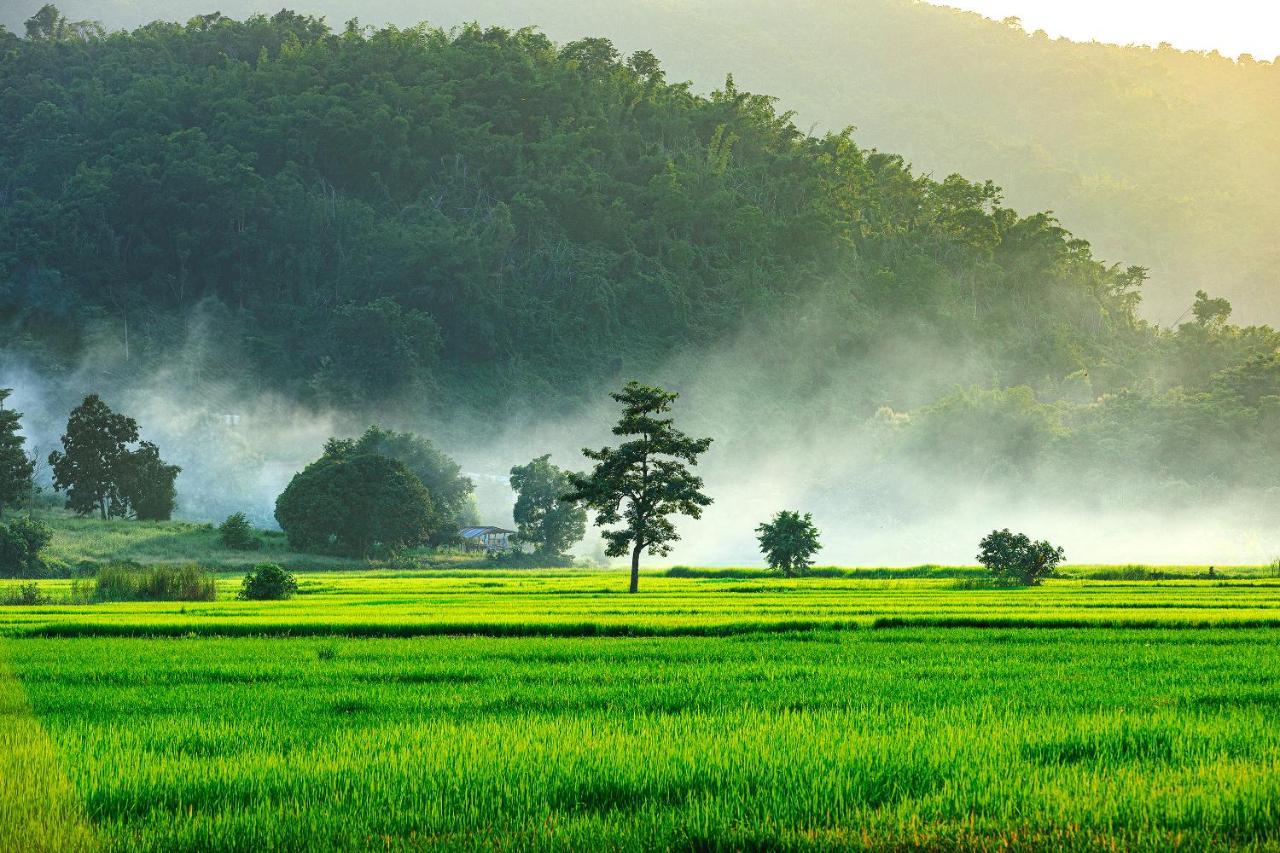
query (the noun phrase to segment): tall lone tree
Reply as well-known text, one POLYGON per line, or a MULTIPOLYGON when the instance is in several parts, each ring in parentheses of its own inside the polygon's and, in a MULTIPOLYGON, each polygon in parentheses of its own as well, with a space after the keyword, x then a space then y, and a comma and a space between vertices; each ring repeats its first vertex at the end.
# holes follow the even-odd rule
POLYGON ((0 388, 0 516, 2 516, 6 505, 13 503, 31 492, 34 469, 34 461, 25 454, 23 447, 25 440, 18 432, 22 413, 4 407, 4 402, 12 394, 12 389, 0 388))
POLYGON ((713 442, 710 438, 693 439, 673 427, 672 419, 659 417, 670 410, 677 394, 631 380, 621 392, 609 395, 623 406, 623 414, 612 432, 619 436, 635 436, 615 448, 583 449, 584 455, 597 463, 589 475, 571 474, 569 478, 573 491, 561 499, 567 502, 579 502, 596 512, 597 525, 623 523, 621 528, 603 532, 608 556, 624 556, 630 549, 631 559, 630 593, 638 592, 640 554, 646 551, 665 556, 679 537, 669 517, 678 513, 698 519, 712 500, 701 491, 704 482, 689 470, 713 442))
POLYGON ((109 513, 119 514, 124 506, 118 477, 128 453, 128 444, 138 440, 138 424, 131 418, 114 412, 95 394, 87 397, 70 415, 66 432, 61 439, 64 450, 50 453, 49 462, 53 470, 54 488, 67 493, 66 507, 82 515, 98 510, 102 519, 107 519, 109 513))
POLYGON ((515 466, 510 471, 510 486, 518 494, 513 513, 520 541, 532 544, 539 555, 558 556, 566 554, 585 534, 587 512, 578 503, 560 500, 572 487, 568 473, 549 461, 550 455, 544 455, 523 466, 515 466))

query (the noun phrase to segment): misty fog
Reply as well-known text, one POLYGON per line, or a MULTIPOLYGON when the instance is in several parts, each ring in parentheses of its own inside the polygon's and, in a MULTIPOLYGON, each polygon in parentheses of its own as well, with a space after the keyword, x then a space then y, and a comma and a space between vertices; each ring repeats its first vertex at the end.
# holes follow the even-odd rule
MULTIPOLYGON (((879 352, 840 356, 825 350, 821 305, 798 313, 800 333, 783 337, 748 325, 735 342, 701 355, 675 359, 642 379, 681 392, 673 412, 678 428, 716 440, 698 468, 714 501, 701 520, 680 519, 681 541, 666 559, 647 558, 648 564, 761 565, 753 528, 782 508, 811 512, 823 535, 818 564, 899 565, 972 563, 979 538, 994 528, 1012 527, 1065 546, 1070 563, 1260 563, 1280 555, 1280 538, 1270 532, 1268 499, 1224 487, 1220 501, 1180 500, 1178 489, 1116 477, 1101 485, 1078 478, 1070 465, 1046 460, 1033 479, 995 464, 978 479, 941 473, 929 460, 904 457, 893 449, 918 408, 954 387, 983 380, 988 370, 977 356, 919 337, 903 336, 879 352), (1151 494, 1170 494, 1165 502, 1151 502, 1151 494), (797 405, 793 385, 805 391, 797 405)), ((179 465, 177 518, 213 523, 242 510, 259 526, 274 528, 273 502, 294 474, 317 457, 330 436, 356 436, 372 423, 425 435, 458 461, 473 483, 482 522, 511 527, 514 497, 506 483, 509 468, 547 452, 562 468, 585 469, 581 448, 617 443, 610 431, 618 410, 606 394, 632 376, 598 389, 599 404, 551 417, 528 404, 525 413, 496 421, 434 409, 430 400, 405 399, 355 411, 319 409, 270 393, 253 393, 220 372, 233 362, 194 310, 182 359, 139 375, 125 355, 120 329, 105 327, 92 351, 73 372, 50 373, 28 363, 20 351, 0 351, 0 386, 15 389, 9 404, 25 413, 23 424, 42 489, 50 491, 47 454, 56 447, 70 410, 88 393, 99 393, 112 408, 138 419, 142 438, 158 443, 166 460, 179 465)), ((575 553, 606 562, 600 541, 592 528, 575 553)))

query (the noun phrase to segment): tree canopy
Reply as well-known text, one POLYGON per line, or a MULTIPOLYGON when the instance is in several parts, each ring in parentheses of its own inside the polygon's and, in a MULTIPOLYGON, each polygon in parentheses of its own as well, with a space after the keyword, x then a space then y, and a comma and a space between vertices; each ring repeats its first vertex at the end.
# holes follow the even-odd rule
POLYGON ((138 423, 132 418, 115 412, 96 394, 90 394, 69 416, 66 432, 61 439, 63 450, 51 452, 49 459, 55 488, 67 492, 66 507, 82 515, 97 511, 103 520, 111 516, 135 518, 139 520, 168 520, 176 505, 175 481, 182 468, 162 461, 155 443, 142 440, 135 449, 129 446, 139 439, 138 423))
POLYGON ((330 441, 322 457, 294 476, 276 502, 276 518, 294 549, 361 557, 389 555, 402 549, 425 544, 446 525, 420 479, 398 460, 354 448, 350 442, 330 441))
POLYGON ((519 540, 533 545, 538 554, 549 556, 566 555, 585 535, 587 511, 575 502, 563 500, 572 490, 570 474, 552 463, 549 454, 541 456, 522 466, 514 466, 510 471, 509 483, 517 497, 513 512, 519 540))
POLYGON ((818 531, 812 522, 812 515, 807 513, 802 516, 799 512, 784 510, 777 513, 770 521, 760 524, 756 529, 761 550, 770 568, 781 572, 788 578, 804 574, 812 564, 812 557, 821 548, 818 531))
POLYGON ((795 315, 818 305, 834 350, 848 353, 925 322, 941 336, 984 352, 1009 384, 1071 373, 1142 339, 1132 310, 1142 271, 1104 265, 1047 214, 1017 215, 991 184, 916 176, 900 157, 861 149, 847 132, 807 136, 767 97, 742 91, 730 80, 708 97, 666 79, 652 53, 624 57, 604 38, 556 45, 539 32, 470 26, 448 33, 429 27, 331 30, 319 19, 283 12, 240 21, 214 16, 120 32, 13 38, 0 59, 0 163, 8 176, 0 211, 0 319, 55 359, 75 356, 91 341, 112 343, 134 369, 169 358, 184 342, 186 316, 201 311, 221 348, 247 363, 256 382, 305 398, 356 406, 361 400, 430 394, 438 401, 470 406, 477 385, 512 403, 585 401, 621 372, 642 372, 673 354, 728 340, 753 321, 780 340, 795 334, 795 315))

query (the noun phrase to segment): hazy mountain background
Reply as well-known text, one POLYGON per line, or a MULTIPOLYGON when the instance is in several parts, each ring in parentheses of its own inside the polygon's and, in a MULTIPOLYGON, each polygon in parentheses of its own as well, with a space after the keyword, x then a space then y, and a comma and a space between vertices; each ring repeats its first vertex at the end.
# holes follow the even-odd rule
MULTIPOLYGON (((1195 289, 1229 297, 1240 320, 1280 322, 1280 195, 1280 67, 1268 62, 1173 50, 1072 43, 964 12, 906 0, 625 0, 360 0, 298 0, 287 5, 295 11, 324 14, 335 28, 354 16, 366 24, 428 22, 445 28, 469 21, 513 27, 537 26, 558 42, 585 36, 608 36, 625 53, 644 48, 658 54, 671 80, 690 79, 698 91, 710 91, 731 72, 742 89, 775 95, 802 128, 856 127, 859 144, 900 153, 926 173, 993 179, 1015 209, 1053 210, 1074 233, 1087 236, 1099 257, 1147 266, 1153 273, 1144 295, 1143 316, 1167 326, 1184 317, 1195 289)), ((109 27, 133 27, 154 19, 179 20, 216 10, 233 17, 272 11, 259 0, 68 0, 59 6, 68 17, 98 19, 109 27)), ((5 0, 0 22, 17 32, 36 4, 5 0)))

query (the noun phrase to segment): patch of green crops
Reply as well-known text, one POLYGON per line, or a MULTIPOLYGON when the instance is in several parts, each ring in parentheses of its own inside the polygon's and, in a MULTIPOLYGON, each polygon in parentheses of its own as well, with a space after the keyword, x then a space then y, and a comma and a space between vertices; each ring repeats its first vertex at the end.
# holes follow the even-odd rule
MULTIPOLYGON (((950 578, 868 579, 850 576, 793 580, 765 577, 677 577, 645 575, 638 595, 625 593, 626 578, 617 572, 572 571, 546 574, 481 572, 409 573, 334 572, 301 574, 299 596, 287 602, 246 602, 234 600, 241 576, 221 575, 215 602, 133 602, 0 607, 0 636, 214 636, 346 634, 356 636, 490 635, 495 636, 718 636, 764 632, 909 626, 964 627, 1280 627, 1280 579, 1225 580, 1105 581, 1060 578, 1033 589, 979 588, 950 578)), ((70 581, 45 581, 40 589, 55 601, 71 597, 70 581)))
POLYGON ((904 628, 895 630, 640 639, 435 637, 408 639, 303 638, 9 639, 0 644, 59 754, 97 836, 106 849, 422 848, 578 849, 1075 848, 1114 844, 1129 849, 1275 848, 1280 839, 1280 650, 1267 630, 1015 630, 904 628))

